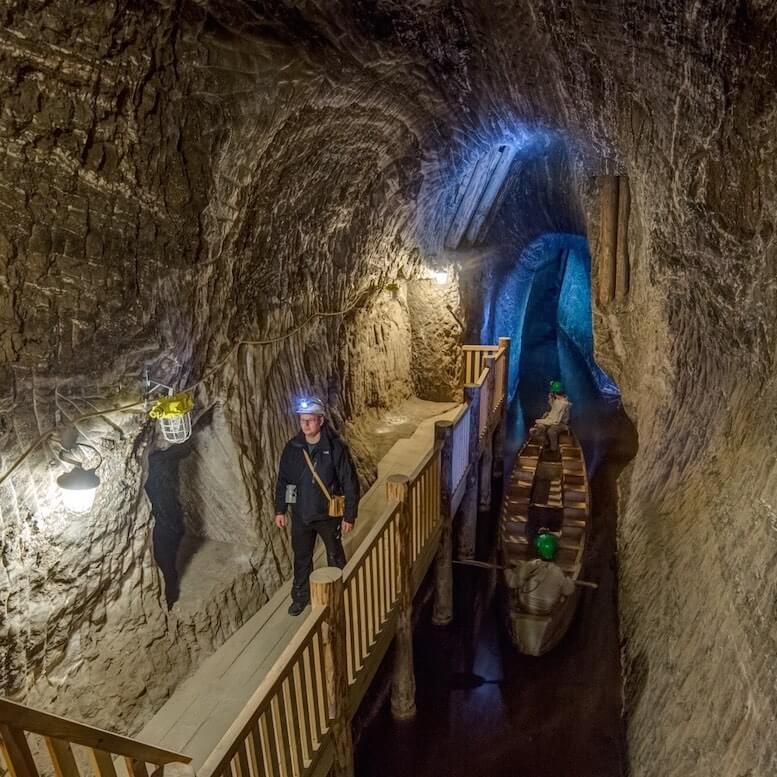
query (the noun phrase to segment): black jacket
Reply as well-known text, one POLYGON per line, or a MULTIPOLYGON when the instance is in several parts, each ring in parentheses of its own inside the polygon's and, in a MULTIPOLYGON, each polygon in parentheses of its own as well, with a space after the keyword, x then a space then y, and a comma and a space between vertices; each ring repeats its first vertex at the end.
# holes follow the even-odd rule
MULTIPOLYGON (((308 449, 304 434, 300 432, 286 444, 281 457, 275 493, 275 514, 285 513, 287 506, 285 499, 287 485, 297 485, 297 502, 291 506, 293 516, 307 524, 328 518, 328 502, 306 463, 303 452, 308 449)), ((346 445, 326 423, 321 427, 321 437, 311 458, 316 471, 331 495, 345 495, 345 509, 343 520, 352 524, 357 516, 360 492, 357 474, 346 445)))

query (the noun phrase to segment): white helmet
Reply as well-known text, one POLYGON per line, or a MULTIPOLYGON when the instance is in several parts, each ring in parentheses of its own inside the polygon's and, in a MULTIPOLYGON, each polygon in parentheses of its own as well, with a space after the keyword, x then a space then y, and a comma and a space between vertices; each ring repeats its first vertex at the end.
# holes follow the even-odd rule
POLYGON ((307 397, 298 400, 295 405, 295 414, 313 414, 323 416, 325 415, 325 409, 323 401, 315 397, 307 397))

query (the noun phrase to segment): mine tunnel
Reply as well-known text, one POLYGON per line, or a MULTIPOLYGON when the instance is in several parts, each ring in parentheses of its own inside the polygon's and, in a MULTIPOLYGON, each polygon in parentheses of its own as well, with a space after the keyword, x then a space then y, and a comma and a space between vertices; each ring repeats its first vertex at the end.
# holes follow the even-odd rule
POLYGON ((774 774, 777 511, 774 427, 777 180, 775 8, 760 1, 597 4, 588 0, 336 0, 8 1, 0 5, 0 255, 4 290, 0 489, 0 777, 140 777, 182 771, 202 777, 518 774, 588 777, 770 777, 774 774), (536 575, 555 582, 554 602, 541 601, 536 575))

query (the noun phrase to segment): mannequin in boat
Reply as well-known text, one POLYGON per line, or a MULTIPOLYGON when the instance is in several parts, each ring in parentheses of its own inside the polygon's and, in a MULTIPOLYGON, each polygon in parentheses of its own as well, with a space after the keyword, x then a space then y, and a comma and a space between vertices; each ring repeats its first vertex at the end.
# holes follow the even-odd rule
POLYGON ((547 529, 541 529, 534 541, 534 546, 539 558, 522 562, 516 567, 507 570, 506 575, 508 586, 518 591, 518 597, 522 608, 527 612, 540 615, 550 614, 562 597, 569 596, 575 589, 574 581, 568 578, 554 560, 558 551, 558 538, 547 529))
POLYGON ((531 429, 529 434, 536 435, 544 434, 552 451, 558 451, 558 439, 560 432, 566 430, 570 417, 571 403, 564 392, 562 383, 558 379, 550 382, 549 407, 547 411, 542 417, 537 419, 531 429))

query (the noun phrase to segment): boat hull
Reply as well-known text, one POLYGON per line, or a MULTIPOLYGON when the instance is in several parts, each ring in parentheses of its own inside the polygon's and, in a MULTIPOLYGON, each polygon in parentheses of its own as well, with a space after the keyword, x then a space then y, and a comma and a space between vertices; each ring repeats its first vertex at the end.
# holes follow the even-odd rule
POLYGON ((510 638, 514 646, 522 653, 533 656, 541 656, 556 647, 568 630, 575 613, 579 593, 575 591, 556 606, 550 615, 539 615, 522 611, 517 603, 511 603, 507 610, 507 627, 510 638))
POLYGON ((559 553, 555 561, 569 578, 576 581, 581 575, 590 515, 590 493, 582 449, 573 434, 565 432, 561 444, 561 453, 548 454, 536 440, 527 440, 518 455, 505 493, 500 522, 500 553, 506 572, 502 575, 505 619, 508 633, 515 647, 525 655, 540 656, 554 648, 561 640, 571 624, 579 598, 579 589, 558 601, 550 614, 537 614, 527 611, 521 603, 515 583, 514 569, 533 558, 533 539, 540 527, 548 528, 559 537, 559 553))

